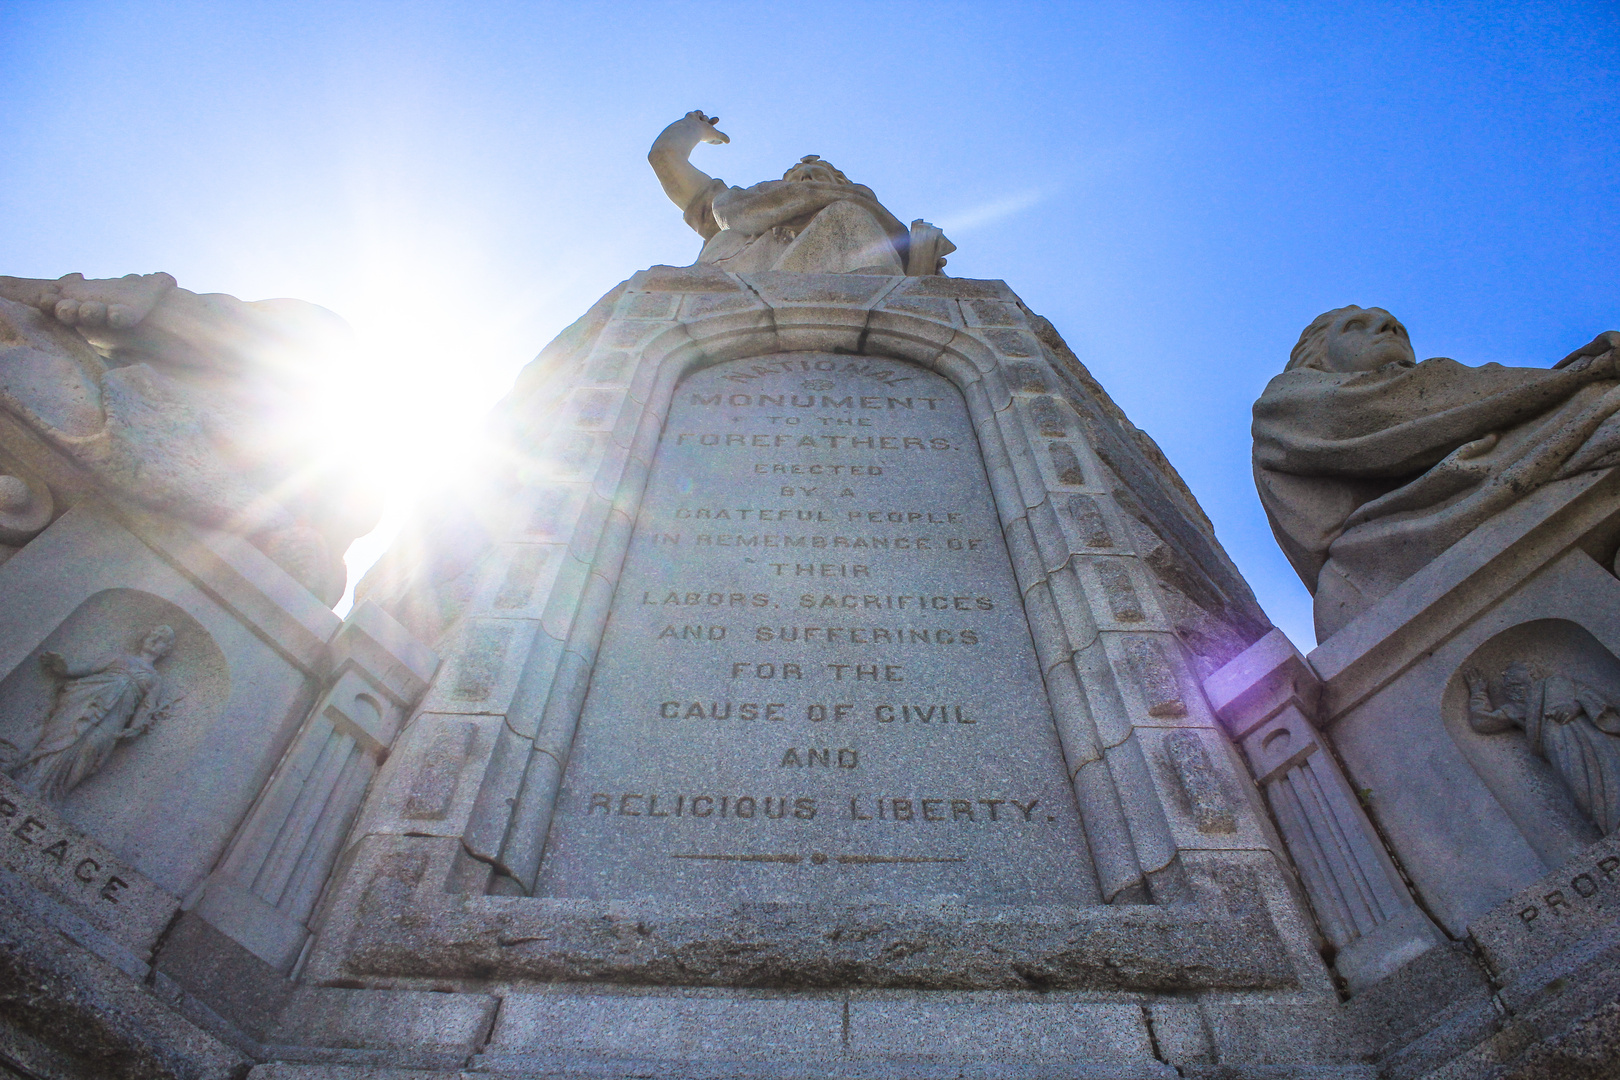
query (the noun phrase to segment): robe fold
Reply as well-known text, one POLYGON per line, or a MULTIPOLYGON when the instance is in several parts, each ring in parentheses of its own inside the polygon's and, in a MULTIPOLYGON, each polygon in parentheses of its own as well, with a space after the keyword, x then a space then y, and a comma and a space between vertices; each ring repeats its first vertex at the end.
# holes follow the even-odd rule
POLYGON ((1620 462, 1620 382, 1601 364, 1538 370, 1489 364, 1476 368, 1438 357, 1416 364, 1396 362, 1369 372, 1335 373, 1302 366, 1273 378, 1254 407, 1254 473, 1259 494, 1280 546, 1315 598, 1316 634, 1322 641, 1475 528, 1544 484, 1620 462))
POLYGON ((685 221, 706 240, 698 262, 740 272, 781 269, 803 272, 848 272, 863 270, 874 273, 902 275, 910 231, 888 212, 865 185, 817 181, 767 181, 742 189, 715 180, 684 210, 685 221))

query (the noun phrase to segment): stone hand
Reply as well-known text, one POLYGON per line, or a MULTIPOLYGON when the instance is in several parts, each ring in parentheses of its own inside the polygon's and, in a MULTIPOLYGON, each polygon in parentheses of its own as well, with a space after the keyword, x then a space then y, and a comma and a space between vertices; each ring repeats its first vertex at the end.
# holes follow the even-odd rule
POLYGON ((1469 668, 1463 674, 1464 680, 1471 695, 1478 694, 1486 690, 1486 680, 1477 669, 1469 668))
POLYGON ((1556 364, 1555 368, 1566 368, 1574 372, 1589 371, 1598 378, 1620 377, 1620 331, 1607 331, 1595 337, 1593 341, 1572 353, 1556 364))
POLYGON ((682 134, 690 136, 694 145, 698 142, 717 144, 729 143, 729 137, 715 127, 719 118, 707 116, 700 110, 693 110, 671 125, 671 129, 680 128, 682 134))
POLYGON ((54 282, 47 282, 35 303, 40 310, 67 325, 93 329, 129 329, 143 321, 163 297, 176 287, 175 278, 165 273, 142 275, 131 274, 118 279, 86 279, 80 274, 68 275, 54 282))

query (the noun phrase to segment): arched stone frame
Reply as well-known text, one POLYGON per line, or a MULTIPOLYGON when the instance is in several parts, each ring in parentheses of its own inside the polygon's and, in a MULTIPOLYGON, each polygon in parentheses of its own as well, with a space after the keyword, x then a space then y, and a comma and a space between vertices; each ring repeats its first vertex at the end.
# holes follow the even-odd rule
POLYGON ((1445 688, 1441 709, 1446 729, 1475 773, 1549 871, 1558 869, 1601 837, 1598 828, 1581 814, 1556 770, 1529 748, 1521 731, 1482 734, 1471 730, 1467 718, 1469 702, 1464 673, 1474 668, 1494 683, 1507 663, 1520 660, 1547 675, 1555 672, 1587 684, 1612 701, 1620 702, 1620 659, 1586 627, 1570 619, 1553 617, 1522 622, 1498 631, 1476 647, 1452 675, 1445 688))
POLYGON ((145 734, 113 748, 104 764, 69 793, 58 808, 64 818, 133 861, 153 847, 151 822, 182 801, 189 786, 185 772, 218 756, 219 748, 211 737, 232 695, 232 665, 211 633, 192 613, 170 599, 138 587, 101 588, 82 599, 0 682, 0 736, 26 750, 25 730, 43 721, 55 699, 58 683, 41 668, 40 657, 45 651, 60 652, 75 669, 112 654, 133 651, 152 626, 169 625, 177 634, 169 653, 157 663, 165 700, 172 702, 169 712, 145 734))
POLYGON ((1191 808, 1177 809, 1176 765, 1186 754, 1165 754, 1159 744, 1170 729, 1187 727, 1231 776, 1231 754, 1152 599, 1154 590, 1104 489, 1084 479, 1101 473, 1060 390, 1064 382, 1033 333, 1018 299, 999 282, 770 273, 736 276, 706 268, 658 269, 633 277, 587 353, 555 376, 568 382, 554 415, 558 422, 528 468, 532 479, 591 485, 567 538, 576 600, 541 631, 558 639, 555 649, 533 648, 525 676, 529 706, 539 712, 532 746, 499 845, 497 891, 530 891, 619 573, 675 388, 687 375, 717 363, 807 350, 906 361, 946 377, 961 391, 978 440, 1104 896, 1114 903, 1172 899, 1185 887, 1177 851, 1184 847, 1265 848, 1267 844, 1251 814, 1232 838, 1211 842, 1198 835, 1191 808), (1078 517, 1057 508, 1077 496, 1085 500, 1078 517))

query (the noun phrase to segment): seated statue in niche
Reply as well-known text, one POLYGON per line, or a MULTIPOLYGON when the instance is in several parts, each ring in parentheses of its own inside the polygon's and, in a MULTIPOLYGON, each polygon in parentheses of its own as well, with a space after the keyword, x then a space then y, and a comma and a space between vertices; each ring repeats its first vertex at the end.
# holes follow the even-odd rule
POLYGON ((686 221, 706 241, 697 262, 740 273, 771 270, 811 273, 856 273, 892 275, 938 273, 953 245, 936 229, 918 220, 909 230, 878 202, 870 188, 851 182, 839 169, 811 154, 786 171, 781 179, 738 189, 707 175, 691 164, 688 157, 698 143, 728 144, 730 138, 715 128, 717 119, 694 110, 667 127, 655 140, 648 157, 667 195, 683 212, 686 221))
POLYGON ((19 784, 50 802, 59 802, 89 777, 99 772, 116 746, 146 733, 180 699, 163 697, 163 680, 155 666, 171 649, 176 635, 170 626, 158 625, 145 634, 134 651, 104 657, 84 668, 71 668, 60 654, 48 651, 41 656, 42 667, 60 684, 54 706, 41 724, 35 743, 6 769, 19 784))
POLYGON ((55 280, 0 277, 0 410, 8 412, 110 489, 157 511, 243 535, 328 604, 341 597, 347 575, 341 558, 352 539, 371 530, 380 514, 379 501, 360 490, 338 462, 321 458, 308 422, 332 368, 351 347, 347 325, 323 308, 291 299, 246 303, 224 294, 199 295, 180 288, 167 273, 98 280, 72 275, 55 280))
POLYGON ((1473 368, 1442 357, 1417 363, 1405 328, 1388 311, 1350 306, 1322 314, 1305 329, 1284 372, 1271 380, 1254 407, 1254 472, 1257 488, 1278 542, 1314 598, 1316 636, 1322 641, 1480 525, 1543 485, 1620 463, 1620 336, 1609 331, 1548 369, 1485 365, 1473 368))
POLYGON ((1501 674, 1499 704, 1493 707, 1487 679, 1473 668, 1463 674, 1469 691, 1468 722, 1472 730, 1485 735, 1521 730, 1532 752, 1549 763, 1558 774, 1579 810, 1606 836, 1620 827, 1620 708, 1593 688, 1557 673, 1538 678, 1528 665, 1516 661, 1507 665, 1501 674))

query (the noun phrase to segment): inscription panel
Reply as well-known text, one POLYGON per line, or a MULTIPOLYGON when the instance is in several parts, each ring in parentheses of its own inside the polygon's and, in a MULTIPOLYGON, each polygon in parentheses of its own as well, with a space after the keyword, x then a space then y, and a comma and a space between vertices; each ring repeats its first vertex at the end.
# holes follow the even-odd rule
POLYGON ((898 361, 808 353, 728 362, 697 373, 678 386, 610 615, 552 824, 538 886, 540 895, 585 898, 916 901, 947 896, 982 902, 1091 902, 1098 894, 1036 659, 975 436, 961 395, 946 379, 898 361))

